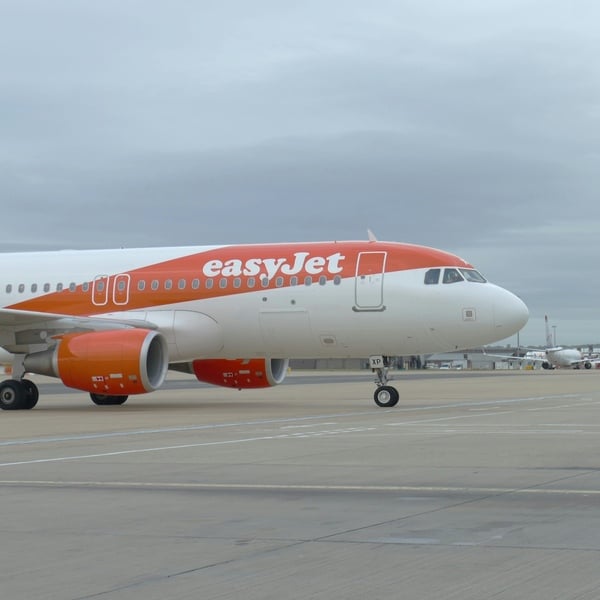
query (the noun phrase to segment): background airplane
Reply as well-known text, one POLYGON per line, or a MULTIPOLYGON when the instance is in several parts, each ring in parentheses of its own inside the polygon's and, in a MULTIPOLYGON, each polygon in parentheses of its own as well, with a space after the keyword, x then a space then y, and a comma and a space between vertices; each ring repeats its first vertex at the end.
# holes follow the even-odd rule
POLYGON ((546 348, 542 350, 536 349, 530 349, 522 356, 513 356, 490 354, 487 356, 493 356, 505 359, 505 360, 540 364, 543 369, 568 368, 580 369, 582 366, 586 369, 591 369, 593 365, 599 363, 600 359, 589 357, 583 354, 580 350, 573 348, 564 348, 560 346, 555 346, 550 331, 547 314, 545 317, 546 343, 546 348))
POLYGON ((377 376, 374 400, 380 406, 395 406, 399 393, 388 381, 383 355, 415 355, 470 347, 506 338, 520 330, 529 318, 526 305, 512 293, 488 282, 473 266, 453 254, 422 246, 378 241, 369 236, 369 241, 104 250, 0 254, 0 346, 12 355, 12 378, 0 383, 0 407, 4 409, 30 409, 38 403, 38 387, 24 375, 28 373, 56 376, 67 386, 88 392, 96 405, 121 405, 130 395, 150 392, 162 386, 168 369, 192 373, 201 381, 237 389, 275 386, 284 380, 290 358, 369 358, 377 376))

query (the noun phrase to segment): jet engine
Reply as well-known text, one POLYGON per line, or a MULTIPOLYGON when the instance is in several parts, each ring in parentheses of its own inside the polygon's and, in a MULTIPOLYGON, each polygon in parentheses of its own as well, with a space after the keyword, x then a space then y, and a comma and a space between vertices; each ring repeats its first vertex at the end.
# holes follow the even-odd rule
POLYGON ((289 359, 272 359, 258 358, 256 359, 201 359, 191 362, 191 369, 199 381, 219 386, 241 389, 262 388, 275 386, 282 383, 287 373, 289 359))
POLYGON ((124 329, 70 334, 62 335, 56 346, 43 351, 27 355, 24 360, 24 367, 27 372, 58 377, 67 386, 100 395, 116 395, 123 396, 153 391, 162 385, 168 369, 168 348, 164 337, 160 333, 146 329, 124 329))

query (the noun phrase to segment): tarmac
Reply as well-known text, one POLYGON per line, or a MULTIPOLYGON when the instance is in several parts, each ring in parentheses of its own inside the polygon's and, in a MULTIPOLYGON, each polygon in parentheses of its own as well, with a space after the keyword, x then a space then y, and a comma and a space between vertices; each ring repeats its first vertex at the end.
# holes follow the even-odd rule
POLYGON ((87 397, 42 380, 40 401, 34 410, 0 412, 0 586, 3 598, 14 600, 147 599, 393 599, 598 600, 600 589, 600 370, 558 370, 554 371, 444 371, 395 374, 401 402, 391 410, 376 407, 372 399, 374 388, 370 372, 292 373, 285 383, 273 389, 237 391, 206 386, 177 375, 163 391, 131 398, 121 407, 97 407, 87 397))

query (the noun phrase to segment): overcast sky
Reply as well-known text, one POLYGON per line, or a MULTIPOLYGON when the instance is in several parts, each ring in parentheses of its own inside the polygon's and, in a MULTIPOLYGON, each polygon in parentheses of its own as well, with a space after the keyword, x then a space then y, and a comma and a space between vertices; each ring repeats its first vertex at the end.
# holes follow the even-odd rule
POLYGON ((590 0, 413 0, 305 0, 131 1, 1 0, 0 11, 0 251, 71 248, 366 239, 368 227, 381 239, 430 245, 459 254, 477 267, 487 278, 517 293, 529 306, 532 318, 519 337, 523 344, 544 344, 543 315, 548 314, 559 344, 600 343, 600 34, 600 3, 590 0))

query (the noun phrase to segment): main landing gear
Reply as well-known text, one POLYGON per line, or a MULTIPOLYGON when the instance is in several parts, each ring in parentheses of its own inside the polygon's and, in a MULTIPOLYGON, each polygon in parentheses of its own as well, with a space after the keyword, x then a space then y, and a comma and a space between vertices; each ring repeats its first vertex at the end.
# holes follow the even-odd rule
POLYGON ((25 372, 22 362, 22 356, 16 355, 13 360, 12 370, 13 378, 0 381, 0 409, 5 410, 23 410, 31 409, 36 406, 39 398, 39 391, 37 386, 31 380, 24 378, 25 372))
POLYGON ((377 377, 375 381, 377 388, 374 393, 374 400, 377 405, 386 408, 395 406, 399 400, 399 393, 395 387, 387 385, 389 380, 388 375, 389 368, 383 356, 370 356, 369 361, 370 367, 377 377))
POLYGON ((102 406, 111 405, 121 405, 125 403, 128 398, 128 395, 108 395, 102 394, 90 393, 90 396, 93 402, 97 405, 104 405, 102 406))
MULTIPOLYGON (((10 379, 0 382, 0 409, 5 410, 27 410, 35 407, 39 398, 39 390, 35 383, 27 379, 10 379)), ((125 403, 128 398, 125 394, 116 396, 90 393, 91 400, 97 405, 108 406, 121 405, 125 403)))
POLYGON ((39 396, 39 392, 37 387, 32 381, 25 379, 18 380, 16 379, 10 379, 0 382, 0 408, 4 410, 13 410, 32 409, 37 403, 39 396))

